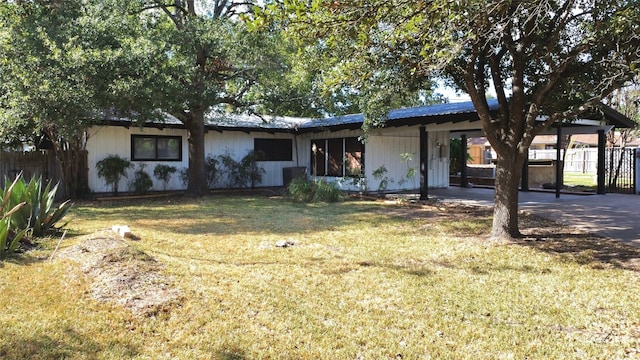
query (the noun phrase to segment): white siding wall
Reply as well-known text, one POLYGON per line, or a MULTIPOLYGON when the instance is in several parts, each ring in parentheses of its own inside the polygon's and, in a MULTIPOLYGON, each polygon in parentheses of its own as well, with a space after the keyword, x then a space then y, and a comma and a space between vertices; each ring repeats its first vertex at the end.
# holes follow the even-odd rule
MULTIPOLYGON (((365 144, 365 175, 367 179, 367 189, 374 192, 378 190, 380 180, 373 178, 373 172, 384 165, 387 170, 387 177, 393 181, 388 184, 387 189, 391 191, 420 189, 419 159, 419 126, 396 129, 392 128, 377 130, 370 133, 365 144), (406 175, 409 168, 415 169, 415 175, 412 179, 406 180, 406 175), (407 153, 412 159, 406 163, 400 155, 407 153), (399 181, 405 177, 405 182, 399 181)), ((429 187, 434 188, 448 187, 449 183, 449 131, 443 130, 429 132, 428 142, 429 146, 429 152, 428 165, 429 187), (437 145, 438 143, 444 146, 444 157, 440 158, 440 149, 437 145)), ((299 137, 298 144, 301 165, 310 169, 310 152, 312 139, 355 137, 362 136, 362 130, 344 130, 333 132, 322 132, 310 134, 305 134, 299 137)), ((359 190, 347 180, 341 184, 344 190, 359 190)), ((337 181, 341 179, 328 177, 327 181, 337 181)))
MULTIPOLYGON (((410 127, 400 131, 388 132, 378 132, 374 135, 370 135, 366 150, 365 166, 369 189, 371 191, 377 191, 381 181, 373 177, 373 172, 383 165, 388 171, 386 175, 390 180, 387 190, 412 190, 420 188, 419 157, 419 127, 410 127), (415 174, 412 178, 407 178, 408 169, 413 169, 415 174), (409 154, 410 161, 403 159, 402 154, 409 154)), ((440 188, 449 186, 448 176, 449 168, 449 148, 448 131, 430 131, 428 135, 428 157, 427 161, 428 171, 428 187, 433 188, 440 188), (438 144, 444 146, 443 153, 444 157, 440 158, 440 148, 438 144)))
MULTIPOLYGON (((248 154, 248 152, 254 149, 254 138, 280 139, 293 139, 293 135, 289 134, 273 134, 257 132, 252 133, 225 131, 221 133, 214 131, 209 131, 205 137, 205 156, 211 155, 216 156, 228 153, 236 160, 238 161, 248 154)), ((259 165, 265 169, 262 183, 257 186, 261 187, 283 186, 282 168, 296 166, 296 154, 294 149, 292 161, 269 161, 259 162, 259 165)), ((222 184, 216 185, 224 187, 226 183, 223 178, 222 184)), ((295 146, 295 140, 292 145, 295 146)))
POLYGON ((163 186, 162 182, 153 176, 153 171, 156 165, 163 164, 176 167, 178 171, 174 173, 167 187, 168 190, 183 189, 184 187, 179 175, 180 170, 188 166, 188 150, 185 130, 168 129, 162 130, 147 128, 141 129, 135 126, 130 128, 110 126, 112 127, 94 127, 89 130, 90 137, 87 144, 89 169, 88 170, 89 187, 95 192, 112 192, 112 185, 106 185, 104 180, 98 177, 95 164, 109 155, 117 155, 131 161, 131 135, 135 135, 139 134, 146 135, 175 136, 182 136, 182 161, 132 161, 133 167, 128 170, 127 177, 120 180, 118 191, 128 191, 128 183, 133 179, 133 175, 139 164, 146 164, 145 170, 149 173, 154 183, 153 190, 162 190, 163 186))
MULTIPOLYGON (((419 189, 420 184, 419 163, 419 127, 388 128, 371 132, 365 145, 365 172, 368 190, 376 192, 379 186, 379 180, 374 179, 372 173, 382 165, 388 169, 387 178, 394 180, 388 185, 387 190, 419 189), (399 180, 406 176, 408 168, 415 168, 415 177, 403 182, 399 180), (407 163, 400 156, 405 153, 410 154, 411 160, 407 163)), ((310 159, 311 139, 357 137, 362 135, 362 130, 343 130, 334 132, 321 132, 300 135, 296 137, 290 134, 272 134, 260 132, 247 133, 243 132, 227 131, 222 132, 210 131, 205 135, 205 155, 217 156, 228 152, 238 161, 254 148, 254 138, 285 138, 292 139, 294 148, 292 161, 279 161, 259 162, 265 170, 262 183, 258 186, 283 186, 282 167, 306 167, 307 173, 311 173, 310 159)), ((178 168, 167 187, 168 191, 185 189, 179 175, 180 170, 188 167, 188 144, 185 130, 171 129, 164 130, 115 127, 98 127, 91 129, 88 143, 89 185, 94 192, 112 192, 110 188, 97 175, 95 163, 112 153, 131 160, 131 134, 171 136, 182 136, 182 162, 135 161, 133 165, 146 164, 146 170, 151 176, 154 182, 153 190, 163 190, 163 184, 152 176, 155 165, 163 163, 178 168)), ((428 141, 429 147, 428 169, 429 187, 447 187, 449 183, 449 131, 443 129, 438 131, 429 131, 428 141), (444 146, 442 159, 438 144, 444 146)), ((118 191, 128 191, 128 183, 133 177, 135 167, 128 170, 128 178, 121 179, 118 191)), ((348 181, 341 184, 344 189, 359 190, 348 181)), ((326 178, 330 181, 337 181, 339 178, 326 178)))

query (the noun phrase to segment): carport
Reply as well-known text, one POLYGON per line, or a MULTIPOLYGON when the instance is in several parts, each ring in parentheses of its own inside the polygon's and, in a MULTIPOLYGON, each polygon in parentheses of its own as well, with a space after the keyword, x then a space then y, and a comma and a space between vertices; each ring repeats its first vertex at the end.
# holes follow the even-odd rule
MULTIPOLYGON (((541 132, 540 135, 556 135, 556 159, 561 159, 561 140, 563 135, 584 134, 598 134, 597 194, 605 194, 605 158, 606 134, 616 128, 631 128, 637 126, 632 120, 610 107, 601 103, 598 108, 588 113, 583 114, 575 120, 563 122, 558 122, 541 132)), ((462 143, 460 147, 460 159, 466 159, 467 139, 474 137, 485 137, 484 131, 479 128, 470 130, 450 131, 450 139, 460 138, 462 143)), ((562 180, 562 161, 555 161, 555 194, 556 198, 560 197, 562 180)), ((529 192, 529 162, 527 158, 523 167, 520 190, 529 192)), ((468 187, 469 183, 466 162, 462 161, 460 169, 460 187, 468 187)), ((491 110, 497 110, 497 103, 490 103, 491 110)), ((477 120, 480 127, 482 122, 477 120)))

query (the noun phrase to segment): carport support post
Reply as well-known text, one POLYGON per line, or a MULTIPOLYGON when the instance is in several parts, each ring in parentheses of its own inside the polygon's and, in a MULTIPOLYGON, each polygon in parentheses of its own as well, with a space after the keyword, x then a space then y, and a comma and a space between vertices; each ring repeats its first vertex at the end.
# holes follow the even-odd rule
POLYGON ((560 197, 560 192, 562 181, 562 175, 561 152, 561 147, 562 127, 562 123, 563 122, 559 121, 557 127, 556 155, 556 182, 555 197, 558 198, 560 197))
POLYGON ((419 141, 419 149, 420 154, 419 158, 420 164, 420 200, 428 200, 428 137, 428 133, 423 125, 419 129, 420 134, 419 141))
POLYGON ((460 156, 461 161, 460 162, 461 166, 460 187, 468 187, 467 168, 467 137, 464 133, 461 137, 460 156))
POLYGON ((598 149, 597 172, 597 194, 606 194, 605 185, 605 141, 606 143, 605 136, 605 130, 601 129, 597 131, 598 137, 598 149))

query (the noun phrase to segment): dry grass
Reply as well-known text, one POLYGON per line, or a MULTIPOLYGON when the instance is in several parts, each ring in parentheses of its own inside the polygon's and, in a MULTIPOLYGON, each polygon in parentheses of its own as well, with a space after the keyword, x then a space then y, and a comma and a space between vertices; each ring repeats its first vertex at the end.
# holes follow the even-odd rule
POLYGON ((483 239, 491 223, 487 210, 438 204, 414 205, 358 201, 335 204, 294 204, 278 198, 217 196, 196 200, 158 200, 142 204, 101 203, 76 206, 70 226, 75 236, 63 242, 62 254, 80 246, 99 231, 115 224, 128 224, 141 240, 127 242, 128 250, 114 262, 127 265, 131 259, 142 260, 142 271, 164 276, 162 283, 181 295, 159 311, 139 312, 116 301, 98 302, 92 289, 97 277, 75 260, 59 257, 54 262, 44 261, 52 251, 46 247, 21 259, 3 263, 0 274, 0 358, 83 359, 421 359, 425 358, 480 359, 634 358, 640 354, 639 250, 523 215, 526 238, 514 244, 492 244, 483 239), (282 239, 294 246, 276 247, 282 239))

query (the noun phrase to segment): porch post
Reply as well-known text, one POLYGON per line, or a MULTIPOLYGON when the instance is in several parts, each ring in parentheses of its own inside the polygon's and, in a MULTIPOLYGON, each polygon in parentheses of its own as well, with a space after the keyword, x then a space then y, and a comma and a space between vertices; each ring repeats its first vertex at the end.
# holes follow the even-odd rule
POLYGON ((597 130, 598 138, 598 146, 597 177, 597 194, 606 194, 605 185, 605 144, 606 140, 605 139, 605 133, 603 129, 597 130))
POLYGON ((560 192, 562 181, 562 176, 561 153, 561 148, 562 126, 562 122, 560 121, 558 122, 557 131, 556 154, 556 182, 555 197, 558 198, 560 197, 560 192))
POLYGON ((461 135, 461 139, 460 156, 461 160, 460 162, 461 166, 460 187, 468 187, 467 168, 467 138, 466 134, 461 135))
POLYGON ((419 158, 420 164, 420 200, 428 200, 428 132, 426 131, 424 126, 420 126, 419 131, 420 132, 419 143, 420 154, 419 158))

